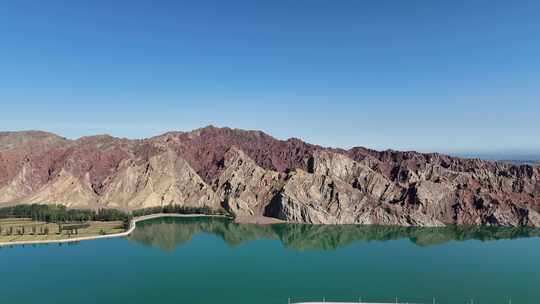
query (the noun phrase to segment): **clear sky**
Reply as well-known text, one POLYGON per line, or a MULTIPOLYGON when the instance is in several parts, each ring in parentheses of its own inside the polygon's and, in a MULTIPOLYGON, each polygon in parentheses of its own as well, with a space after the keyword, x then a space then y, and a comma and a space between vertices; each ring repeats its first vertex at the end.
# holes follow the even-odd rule
POLYGON ((296 137, 322 145, 346 147, 360 145, 380 149, 414 149, 422 151, 461 151, 540 150, 540 1, 405 1, 317 0, 261 1, 99 0, 87 1, 65 0, 2 0, 0 4, 0 130, 38 129, 51 131, 70 138, 99 133, 132 138, 148 137, 169 130, 189 130, 210 124, 265 131, 279 138, 296 137))

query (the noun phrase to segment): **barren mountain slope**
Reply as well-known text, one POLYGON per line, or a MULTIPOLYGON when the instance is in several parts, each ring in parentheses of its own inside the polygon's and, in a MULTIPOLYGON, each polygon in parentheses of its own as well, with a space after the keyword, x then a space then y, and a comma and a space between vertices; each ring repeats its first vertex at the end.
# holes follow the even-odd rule
POLYGON ((298 139, 278 140, 260 131, 248 131, 210 126, 189 132, 172 132, 144 140, 131 140, 102 135, 70 140, 45 132, 0 132, 0 202, 9 204, 24 203, 60 203, 70 207, 113 207, 127 210, 174 203, 195 206, 221 207, 244 217, 265 215, 288 221, 327 224, 351 223, 428 226, 455 224, 526 226, 540 226, 540 170, 538 166, 509 164, 413 152, 377 151, 359 147, 348 150, 326 148, 305 143, 298 139))

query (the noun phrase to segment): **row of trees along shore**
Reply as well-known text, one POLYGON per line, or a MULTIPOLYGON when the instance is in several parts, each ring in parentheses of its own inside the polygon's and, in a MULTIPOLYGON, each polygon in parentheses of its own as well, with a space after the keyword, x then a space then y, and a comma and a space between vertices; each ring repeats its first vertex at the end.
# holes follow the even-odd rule
POLYGON ((223 209, 213 209, 206 206, 200 207, 191 207, 172 204, 170 205, 144 208, 135 210, 130 213, 131 216, 136 217, 141 216, 161 213, 170 214, 193 214, 216 215, 225 215, 229 216, 230 214, 223 209))
POLYGON ((220 215, 230 215, 224 210, 218 210, 207 207, 194 207, 182 206, 174 204, 162 206, 145 208, 127 212, 115 209, 100 209, 96 210, 84 209, 69 209, 62 205, 30 204, 22 204, 13 206, 5 207, 0 208, 0 219, 4 218, 29 218, 35 221, 39 221, 51 223, 87 222, 90 221, 123 221, 127 225, 130 221, 132 217, 162 213, 193 214, 220 215))
POLYGON ((23 205, 18 205, 0 208, 0 218, 29 218, 35 221, 39 221, 56 223, 97 221, 128 221, 128 214, 119 210, 113 209, 100 209, 96 211, 88 209, 69 209, 64 206, 60 205, 30 204, 21 204, 23 205))

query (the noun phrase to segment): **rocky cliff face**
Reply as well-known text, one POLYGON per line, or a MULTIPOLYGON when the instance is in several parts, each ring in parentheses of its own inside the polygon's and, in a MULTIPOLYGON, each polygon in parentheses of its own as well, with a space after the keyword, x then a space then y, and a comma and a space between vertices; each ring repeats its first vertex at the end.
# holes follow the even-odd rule
POLYGON ((225 128, 208 127, 190 132, 173 132, 142 140, 128 140, 102 135, 70 140, 46 132, 0 132, 0 204, 29 203, 59 203, 71 207, 133 209, 171 204, 224 208, 241 217, 269 216, 287 221, 320 224, 375 224, 413 226, 443 226, 451 224, 477 225, 540 226, 540 166, 515 165, 471 159, 461 159, 438 154, 423 154, 415 152, 378 151, 362 148, 346 150, 325 148, 305 143, 297 139, 281 141, 258 131, 248 131, 225 128))

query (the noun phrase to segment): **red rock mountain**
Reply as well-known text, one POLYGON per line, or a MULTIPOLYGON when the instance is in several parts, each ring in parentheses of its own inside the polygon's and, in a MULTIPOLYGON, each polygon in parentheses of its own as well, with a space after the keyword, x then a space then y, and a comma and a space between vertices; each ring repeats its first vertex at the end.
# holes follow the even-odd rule
POLYGON ((288 221, 321 224, 344 224, 348 223, 417 226, 439 226, 453 224, 523 226, 540 226, 540 166, 515 165, 471 159, 462 159, 439 154, 424 154, 415 152, 377 151, 359 147, 348 150, 326 148, 306 143, 298 139, 278 140, 260 131, 248 131, 210 126, 189 132, 172 132, 144 140, 131 140, 102 135, 69 140, 50 133, 36 131, 20 132, 0 132, 0 204, 33 203, 59 203, 69 207, 133 209, 170 204, 224 208, 242 217, 268 216, 288 221))

